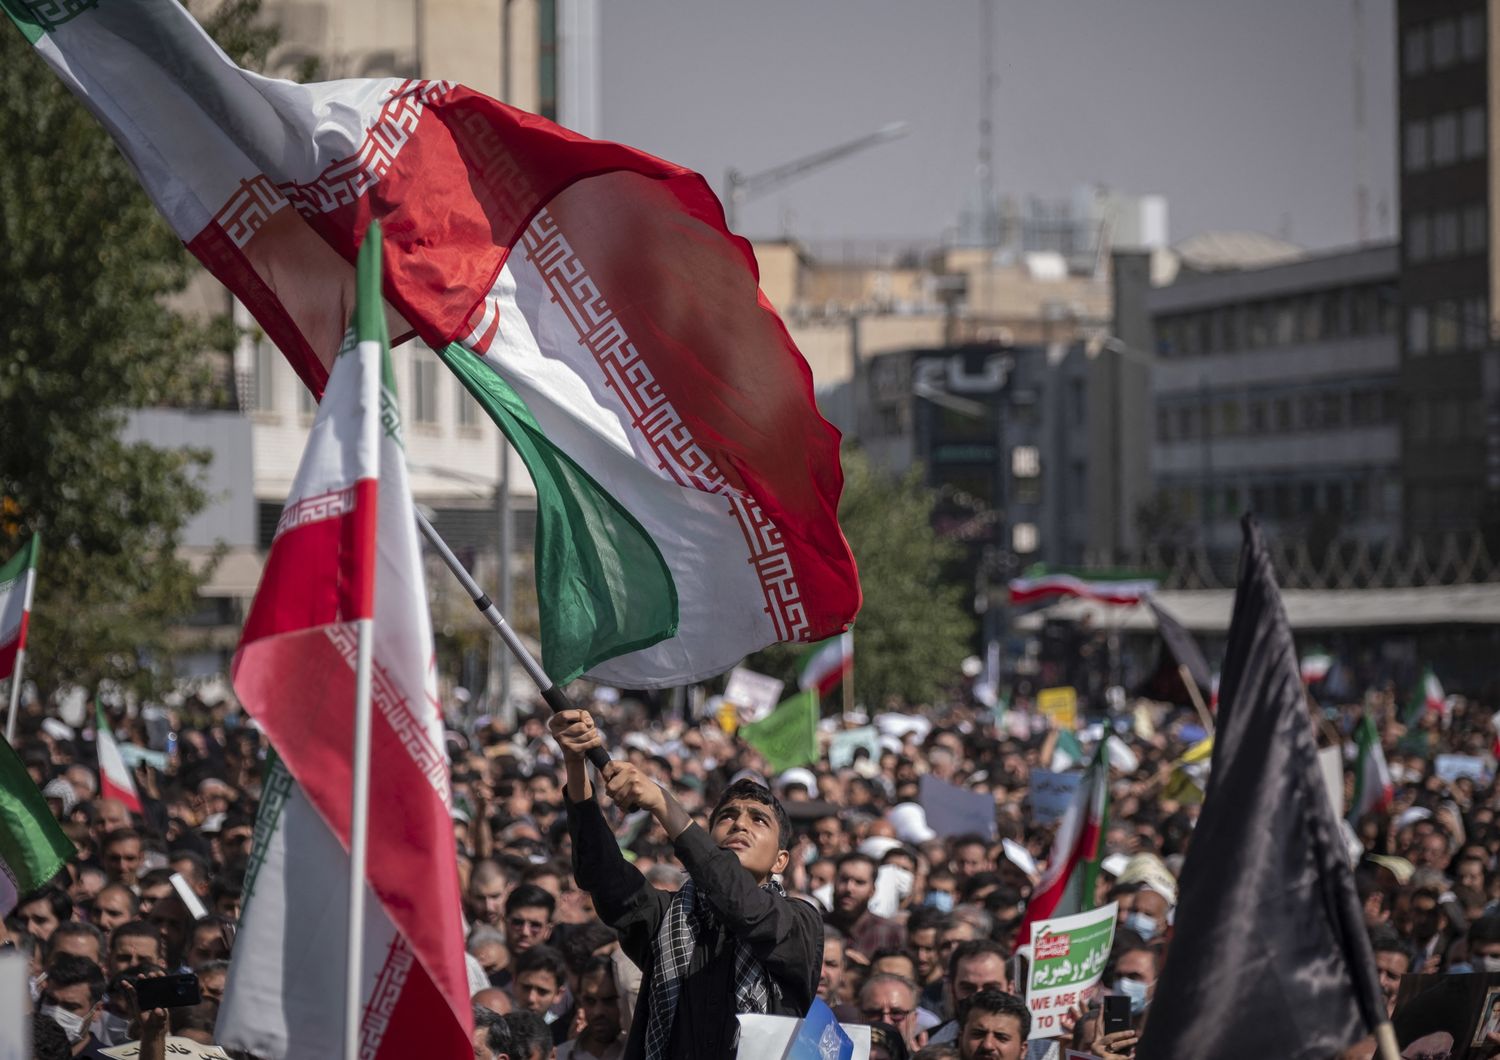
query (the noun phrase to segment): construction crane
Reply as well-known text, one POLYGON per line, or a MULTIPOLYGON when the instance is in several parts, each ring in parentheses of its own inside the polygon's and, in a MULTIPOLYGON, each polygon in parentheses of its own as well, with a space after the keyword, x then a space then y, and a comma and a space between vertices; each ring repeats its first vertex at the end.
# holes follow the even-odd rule
POLYGON ((888 124, 873 132, 849 141, 808 155, 769 169, 747 175, 732 167, 726 170, 724 192, 727 227, 732 231, 736 228, 738 206, 834 162, 873 146, 899 138, 907 132, 907 124, 904 120, 888 124))

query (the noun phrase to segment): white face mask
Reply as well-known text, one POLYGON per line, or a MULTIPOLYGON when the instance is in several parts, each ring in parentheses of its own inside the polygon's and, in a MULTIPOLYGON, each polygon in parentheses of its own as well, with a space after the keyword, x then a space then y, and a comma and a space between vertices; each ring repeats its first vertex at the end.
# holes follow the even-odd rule
POLYGON ((42 1015, 51 1018, 64 1032, 70 1044, 75 1044, 83 1039, 85 1032, 85 1021, 82 1017, 56 1005, 44 1005, 39 1010, 42 1015))
POLYGON ((1479 968, 1485 972, 1500 972, 1500 955, 1484 955, 1479 958, 1479 968))
POLYGON ((1156 920, 1148 915, 1143 913, 1131 912, 1126 915, 1123 922, 1123 926, 1136 932, 1144 940, 1148 941, 1156 936, 1159 929, 1156 920))

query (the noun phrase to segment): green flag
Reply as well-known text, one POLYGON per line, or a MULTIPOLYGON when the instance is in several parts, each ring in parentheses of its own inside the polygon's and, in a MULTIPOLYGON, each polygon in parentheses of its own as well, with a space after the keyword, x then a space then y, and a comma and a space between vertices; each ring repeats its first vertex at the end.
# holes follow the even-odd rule
POLYGON ((776 708, 768 717, 742 727, 738 732, 749 745, 761 753, 767 760, 769 769, 776 773, 814 761, 818 758, 817 725, 819 712, 816 691, 810 690, 791 697, 776 708))
POLYGON ((67 859, 74 855, 75 849, 53 816, 42 794, 9 744, 0 740, 0 916, 6 916, 15 908, 18 896, 39 887, 58 873, 67 859))

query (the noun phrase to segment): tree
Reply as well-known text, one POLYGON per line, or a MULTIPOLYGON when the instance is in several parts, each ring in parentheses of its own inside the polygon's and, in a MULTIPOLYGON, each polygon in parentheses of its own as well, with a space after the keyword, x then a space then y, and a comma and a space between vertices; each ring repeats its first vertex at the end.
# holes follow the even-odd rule
MULTIPOLYGON (((127 409, 151 406, 214 403, 218 392, 202 354, 229 347, 232 337, 227 320, 193 321, 172 311, 168 300, 186 287, 197 267, 142 191, 133 172, 99 125, 44 64, 20 33, 6 26, 0 32, 0 357, 0 556, 9 556, 30 533, 41 532, 43 545, 27 669, 45 694, 67 681, 91 690, 105 677, 144 691, 160 684, 170 652, 169 625, 191 614, 203 576, 176 554, 184 526, 208 500, 198 483, 203 455, 120 440, 127 409)), ((275 34, 255 23, 259 2, 235 0, 219 5, 206 24, 232 57, 263 62, 275 34)))
MULTIPOLYGON (((915 469, 899 479, 871 466, 860 450, 844 449, 845 487, 839 510, 840 521, 859 567, 864 601, 854 628, 856 700, 874 711, 894 702, 911 705, 932 701, 943 688, 957 680, 963 658, 969 654, 974 621, 966 604, 967 588, 947 577, 947 567, 959 557, 957 547, 939 538, 930 526, 935 495, 923 485, 920 470, 915 469)), ((777 645, 752 657, 747 666, 791 680, 804 645, 777 645)))

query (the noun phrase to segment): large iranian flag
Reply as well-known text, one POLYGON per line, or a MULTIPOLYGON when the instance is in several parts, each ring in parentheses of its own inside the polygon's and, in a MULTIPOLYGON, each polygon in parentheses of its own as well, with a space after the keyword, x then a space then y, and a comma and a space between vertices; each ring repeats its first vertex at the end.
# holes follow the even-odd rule
POLYGON ((178 4, 145 0, 66 3, 2 0, 15 23, 113 135, 154 201, 195 255, 239 297, 313 390, 321 393, 352 302, 354 252, 367 221, 380 218, 388 235, 385 295, 396 332, 418 334, 447 363, 510 437, 532 473, 538 496, 537 574, 544 665, 559 683, 584 672, 613 685, 654 688, 708 677, 773 641, 815 642, 846 630, 861 603, 856 568, 835 516, 842 485, 837 433, 816 411, 809 369, 760 290, 751 247, 727 231, 720 204, 699 174, 621 145, 593 141, 449 82, 387 79, 300 85, 258 76, 234 67, 178 4))
POLYGON ((1022 604, 1064 597, 1079 597, 1113 605, 1134 606, 1156 590, 1158 584, 1154 579, 1096 573, 1082 575, 1064 572, 1034 572, 1012 580, 1008 583, 1010 603, 1022 604))
POLYGON ((280 755, 266 784, 246 887, 246 905, 218 1027, 219 1041, 267 1058, 340 1056, 347 933, 355 675, 359 624, 373 617, 370 819, 362 976, 363 1014, 360 1056, 376 1060, 469 1055, 471 1028, 446 754, 436 689, 431 628, 396 402, 389 378, 379 302, 378 226, 362 249, 357 341, 338 357, 272 544, 233 666, 234 689, 280 755))
POLYGON ((0 566, 0 679, 10 678, 14 674, 18 652, 24 649, 35 584, 39 538, 34 534, 7 562, 0 566))
POLYGON ((1109 776, 1108 740, 1101 740, 1056 833, 1046 869, 1027 904, 1015 941, 1018 946, 1028 944, 1032 923, 1094 909, 1097 879, 1103 854, 1103 838, 1107 828, 1109 776))

